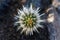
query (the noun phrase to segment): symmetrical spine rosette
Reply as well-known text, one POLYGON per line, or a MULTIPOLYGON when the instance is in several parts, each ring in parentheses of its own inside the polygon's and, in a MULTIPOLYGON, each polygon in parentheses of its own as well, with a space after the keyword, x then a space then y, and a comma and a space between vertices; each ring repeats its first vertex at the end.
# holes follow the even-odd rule
POLYGON ((23 33, 27 35, 30 34, 28 35, 33 35, 33 31, 35 31, 39 33, 38 29, 36 28, 40 28, 38 27, 43 28, 43 25, 39 24, 42 22, 45 22, 45 18, 43 21, 40 17, 44 15, 44 13, 40 15, 39 16, 39 11, 40 11, 38 6, 38 8, 34 8, 31 3, 30 8, 29 8, 22 6, 24 7, 20 10, 19 8, 18 11, 18 15, 16 15, 16 18, 19 18, 19 21, 15 22, 15 24, 18 24, 19 22, 20 26, 18 26, 17 31, 21 29, 22 27, 21 33, 23 33))

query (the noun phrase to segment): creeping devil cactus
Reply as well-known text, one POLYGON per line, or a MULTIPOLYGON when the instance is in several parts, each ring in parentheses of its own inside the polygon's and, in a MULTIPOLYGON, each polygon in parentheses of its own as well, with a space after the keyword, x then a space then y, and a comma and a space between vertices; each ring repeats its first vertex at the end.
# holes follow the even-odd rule
POLYGON ((24 7, 20 10, 19 8, 18 11, 18 15, 16 15, 16 19, 17 18, 20 20, 14 23, 16 24, 19 23, 20 25, 19 27, 18 25, 17 31, 21 29, 22 29, 20 33, 23 33, 27 35, 30 34, 28 35, 33 35, 33 30, 35 33, 35 31, 39 33, 38 29, 36 28, 40 28, 38 27, 43 28, 43 25, 39 24, 42 22, 45 22, 45 18, 43 21, 41 18, 42 15, 43 17, 44 13, 40 15, 39 12, 40 11, 38 6, 38 8, 36 8, 32 7, 32 3, 30 6, 30 8, 29 8, 22 6, 24 7))

